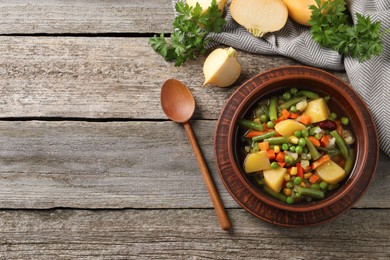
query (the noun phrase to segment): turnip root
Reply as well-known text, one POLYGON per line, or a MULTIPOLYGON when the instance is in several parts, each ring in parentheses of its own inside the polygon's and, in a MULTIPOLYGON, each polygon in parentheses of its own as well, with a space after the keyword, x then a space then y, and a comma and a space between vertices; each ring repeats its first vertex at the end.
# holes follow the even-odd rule
MULTIPOLYGON (((207 10, 211 5, 212 0, 186 0, 186 2, 189 6, 194 7, 196 6, 196 3, 199 3, 202 9, 202 14, 206 12, 207 10)), ((227 0, 217 0, 216 2, 218 6, 218 8, 222 11, 223 11, 225 6, 227 2, 227 0)))
POLYGON ((252 34, 257 37, 261 37, 269 32, 274 32, 279 30, 284 27, 287 21, 288 15, 288 11, 287 7, 282 0, 233 0, 230 6, 231 15, 236 22, 247 29, 252 34))
POLYGON ((241 67, 237 60, 237 54, 236 50, 230 47, 231 48, 219 48, 212 51, 206 59, 203 66, 203 71, 205 79, 204 86, 208 84, 214 85, 220 87, 226 87, 231 85, 237 80, 241 73, 241 67))
POLYGON ((306 26, 310 26, 309 22, 311 18, 312 9, 311 11, 309 8, 310 5, 317 5, 315 1, 316 0, 283 0, 283 1, 286 5, 287 6, 290 18, 294 20, 296 22, 306 26))

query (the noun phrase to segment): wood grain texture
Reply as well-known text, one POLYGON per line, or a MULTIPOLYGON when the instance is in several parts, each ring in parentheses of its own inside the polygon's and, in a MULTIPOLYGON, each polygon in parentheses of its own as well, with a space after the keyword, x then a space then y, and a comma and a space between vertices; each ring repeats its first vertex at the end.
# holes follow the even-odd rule
MULTIPOLYGON (((195 61, 190 61, 182 67, 177 68, 171 63, 166 62, 152 50, 148 43, 148 38, 94 38, 82 37, 78 38, 66 37, 0 37, 0 91, 2 95, 0 102, 0 117, 70 117, 101 118, 166 119, 160 107, 160 91, 162 83, 169 78, 181 79, 193 92, 197 107, 194 118, 203 119, 217 119, 222 107, 227 99, 239 84, 260 72, 276 67, 297 64, 292 60, 284 57, 253 55, 239 51, 239 59, 242 66, 242 76, 232 88, 202 88, 203 78, 202 67, 204 56, 195 61)), ((337 73, 341 76, 345 78, 345 73, 337 73)))
POLYGON ((37 33, 54 34, 59 34, 70 33, 74 34, 87 33, 133 33, 172 32, 173 6, 171 0, 150 0, 146 1, 138 0, 133 0, 129 1, 125 0, 104 1, 98 0, 81 1, 73 0, 68 1, 54 0, 2 0, 0 4, 1 21, 0 26, 0 34, 33 34, 37 33))
POLYGON ((233 229, 230 233, 220 230, 213 210, 188 209, 190 210, 151 210, 91 211, 85 210, 7 211, 0 212, 0 257, 5 259, 162 259, 267 259, 384 259, 390 258, 390 241, 386 227, 390 226, 389 210, 352 210, 332 222, 321 226, 309 228, 280 228, 264 222, 255 218, 243 210, 228 210, 233 223, 233 229))
MULTIPOLYGON (((162 122, 73 122, 69 121, 47 122, 42 121, 12 122, 0 121, 0 208, 43 209, 57 207, 85 208, 213 208, 183 126, 170 121, 162 122)), ((226 207, 231 208, 239 207, 226 190, 219 177, 215 165, 213 151, 213 144, 215 121, 194 120, 192 125, 207 164, 226 207)), ((381 155, 376 177, 368 192, 355 207, 362 208, 390 208, 389 193, 383 191, 390 190, 390 180, 388 172, 390 161, 389 157, 381 155)))

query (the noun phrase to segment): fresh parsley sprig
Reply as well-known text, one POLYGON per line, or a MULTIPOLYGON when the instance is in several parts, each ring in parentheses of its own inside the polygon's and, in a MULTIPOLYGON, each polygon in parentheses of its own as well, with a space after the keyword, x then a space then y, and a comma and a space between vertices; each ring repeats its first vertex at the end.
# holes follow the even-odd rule
POLYGON ((179 15, 174 20, 172 24, 174 28, 174 30, 169 39, 165 39, 164 33, 158 36, 156 35, 149 39, 149 43, 156 52, 163 56, 166 61, 175 61, 175 66, 181 66, 188 58, 195 59, 198 54, 204 54, 206 51, 205 47, 207 43, 206 35, 211 32, 221 32, 221 28, 226 22, 222 16, 222 12, 218 7, 216 0, 213 0, 206 12, 202 13, 202 9, 198 2, 195 7, 190 7, 187 3, 181 2, 176 3, 175 8, 179 15))
POLYGON ((355 26, 351 25, 351 18, 347 12, 345 0, 340 0, 326 1, 316 0, 317 6, 313 5, 309 6, 312 11, 310 23, 311 27, 311 33, 314 40, 322 46, 330 48, 336 51, 342 55, 350 55, 355 58, 358 58, 361 63, 369 59, 374 55, 379 55, 382 51, 382 43, 380 37, 384 34, 380 32, 380 22, 371 22, 369 15, 366 17, 356 12, 356 22, 355 26))

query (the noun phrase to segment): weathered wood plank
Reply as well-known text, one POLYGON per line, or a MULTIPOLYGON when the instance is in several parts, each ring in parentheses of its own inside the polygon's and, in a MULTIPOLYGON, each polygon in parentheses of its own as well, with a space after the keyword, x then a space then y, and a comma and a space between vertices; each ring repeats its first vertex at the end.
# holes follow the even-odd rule
MULTIPOLYGON (((102 123, 90 122, 44 122, 40 121, 14 122, 0 121, 0 208, 47 208, 60 207, 83 208, 211 208, 212 205, 187 138, 182 127, 172 122, 106 122, 102 123)), ((215 121, 193 121, 193 126, 209 167, 226 207, 235 208, 239 206, 227 192, 218 176, 214 161, 213 150, 213 140, 215 121)), ((390 158, 382 155, 375 181, 368 192, 356 206, 364 208, 390 208, 389 192, 383 192, 390 189, 390 179, 388 173, 390 166, 390 158)))
POLYGON ((72 0, 68 1, 54 0, 2 0, 0 3, 0 34, 23 34, 42 33, 49 34, 70 33, 74 34, 83 33, 137 33, 168 32, 172 31, 173 8, 171 0, 150 0, 146 1, 138 0, 133 0, 129 1, 125 0, 103 1, 98 0, 82 1, 72 0))
POLYGON ((389 210, 352 210, 329 223, 316 227, 294 228, 284 228, 271 225, 255 218, 243 210, 227 210, 234 226, 231 233, 224 232, 219 227, 213 210, 188 209, 190 210, 140 210, 103 211, 73 210, 36 211, 0 211, 0 257, 6 259, 131 259, 196 259, 200 258, 221 259, 314 259, 390 259, 390 246, 389 231, 386 227, 390 226, 389 210))
MULTIPOLYGON (((194 94, 197 104, 195 118, 216 119, 227 99, 240 83, 262 71, 279 66, 298 64, 292 60, 282 57, 254 55, 242 52, 239 53, 239 59, 242 65, 243 74, 235 87, 229 88, 202 88, 203 77, 202 68, 204 57, 188 62, 185 66, 178 68, 166 62, 152 50, 148 43, 148 38, 121 38, 21 37, 0 37, 0 93, 2 94, 0 104, 0 117, 75 117, 98 118, 135 118, 158 119, 166 118, 160 108, 159 102, 161 85, 166 79, 171 77, 180 79, 190 87, 194 94)), ((345 77, 345 73, 337 74, 345 77)))

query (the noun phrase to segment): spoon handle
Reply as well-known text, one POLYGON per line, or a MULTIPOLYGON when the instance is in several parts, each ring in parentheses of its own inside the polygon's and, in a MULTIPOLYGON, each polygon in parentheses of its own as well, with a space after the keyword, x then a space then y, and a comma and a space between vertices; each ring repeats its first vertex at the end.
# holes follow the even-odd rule
POLYGON ((185 122, 183 125, 190 141, 194 153, 198 162, 202 175, 210 196, 215 210, 220 224, 223 230, 227 230, 231 228, 231 224, 229 220, 223 204, 214 183, 209 171, 197 142, 196 138, 192 130, 191 126, 189 122, 185 122))

